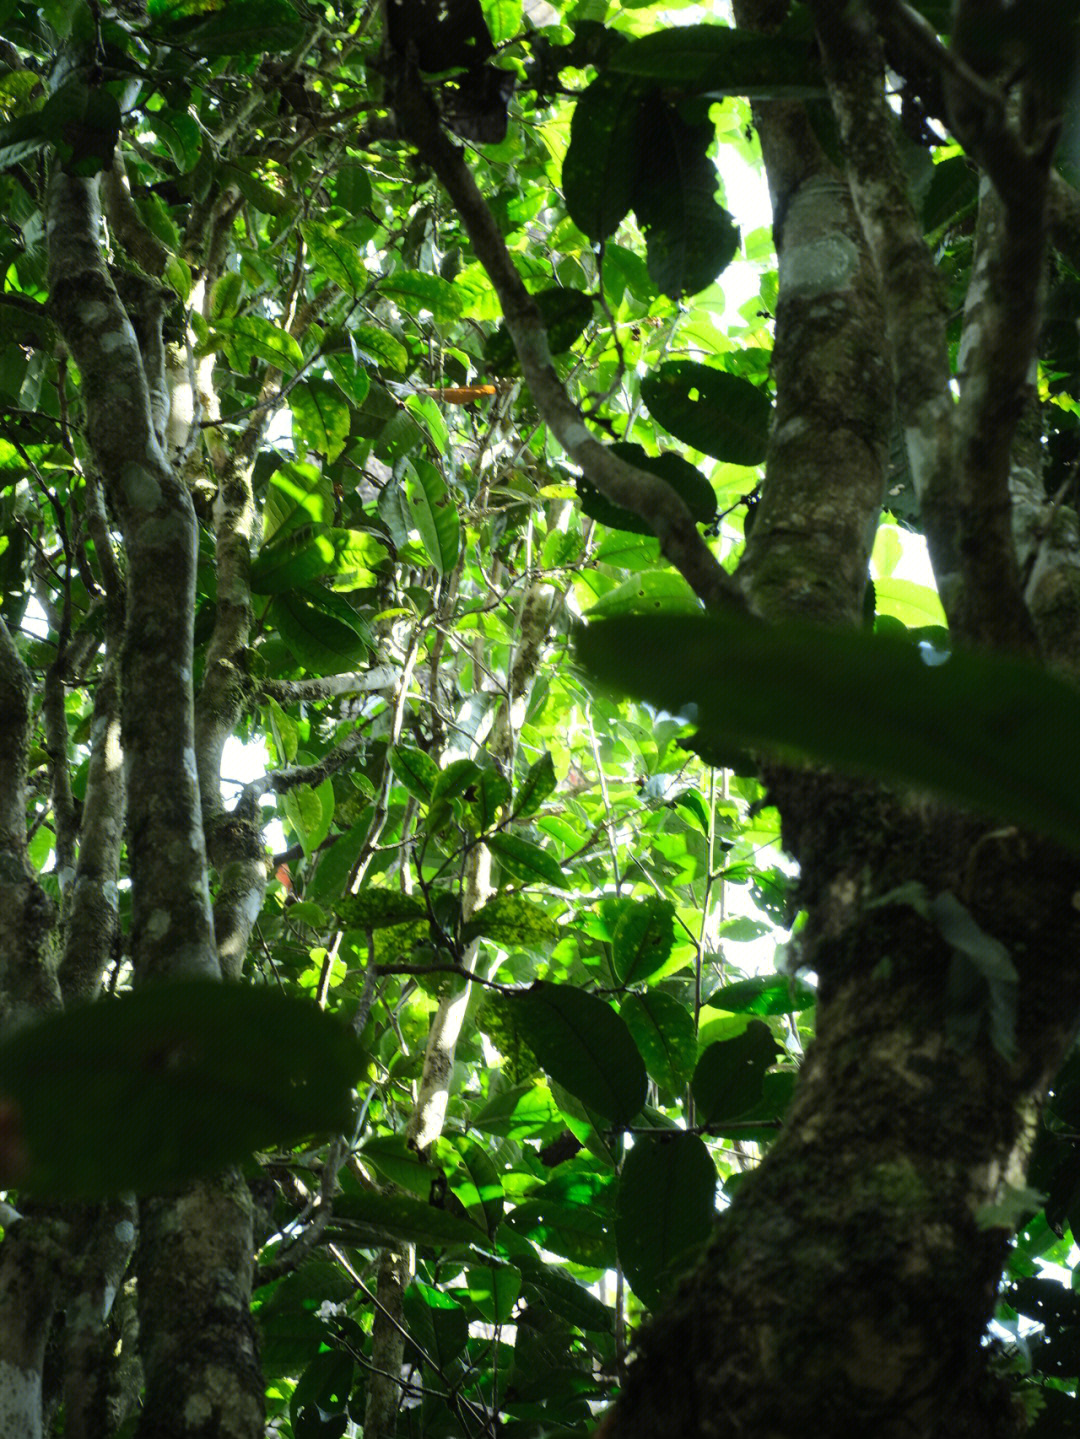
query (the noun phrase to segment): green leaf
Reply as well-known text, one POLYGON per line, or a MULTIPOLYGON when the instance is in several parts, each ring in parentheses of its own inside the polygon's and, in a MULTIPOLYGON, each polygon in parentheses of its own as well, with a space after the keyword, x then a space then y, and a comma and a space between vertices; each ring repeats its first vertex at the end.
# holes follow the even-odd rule
POLYGON ((647 1085, 645 1066, 624 1022, 607 1003, 579 989, 538 980, 529 990, 509 998, 515 1023, 519 1025, 538 1060, 547 1073, 574 1096, 619 1127, 627 1126, 645 1102, 647 1085))
POLYGON ((264 542, 281 539, 285 533, 313 523, 330 525, 334 511, 334 499, 332 483, 316 466, 303 462, 292 461, 280 466, 272 475, 264 509, 264 542))
POLYGON ((459 318, 462 310, 462 300, 453 284, 436 275, 415 271, 399 271, 381 278, 379 282, 380 291, 395 298, 400 305, 404 300, 409 313, 418 316, 426 309, 437 323, 447 323, 459 318))
POLYGON ((550 794, 554 792, 557 782, 552 757, 546 750, 528 769, 515 798, 512 813, 515 818, 526 818, 536 813, 550 794))
POLYGON ((754 977, 723 986, 712 993, 707 1001, 708 1006, 732 1013, 749 1013, 761 1015, 777 1015, 803 1012, 816 1004, 817 992, 800 980, 779 975, 754 977))
POLYGON ((368 888, 354 894, 346 895, 335 902, 334 909, 348 928, 370 930, 428 918, 427 906, 418 898, 396 890, 368 888))
POLYGON ((461 523, 446 485, 437 469, 427 461, 418 459, 405 465, 406 481, 405 487, 411 523, 419 533, 427 555, 441 575, 452 570, 457 561, 461 543, 461 523))
MULTIPOLYGON (((697 523, 709 523, 715 518, 717 506, 715 492, 700 470, 672 450, 652 457, 639 445, 627 442, 617 442, 609 448, 629 464, 660 477, 683 499, 697 523)), ((645 519, 607 500, 585 478, 578 478, 577 485, 583 513, 610 527, 634 533, 650 535, 654 533, 645 519)))
POLYGON ((314 265, 326 275, 329 280, 346 294, 356 295, 363 294, 372 283, 372 278, 363 263, 354 243, 331 226, 319 221, 301 221, 300 228, 314 265))
POLYGON ((578 656, 597 678, 677 714, 693 702, 701 733, 716 740, 773 750, 917 788, 935 790, 955 802, 1039 830, 1080 850, 1080 772, 1070 758, 1080 744, 1080 700, 1071 684, 1038 667, 1002 657, 954 650, 944 663, 931 664, 905 639, 791 623, 773 628, 741 617, 688 617, 615 619, 578 632, 578 656))
POLYGON ((490 1324, 501 1324, 509 1321, 522 1288, 522 1274, 516 1269, 507 1265, 483 1269, 472 1267, 465 1270, 466 1283, 470 1301, 478 1308, 484 1321, 490 1324))
POLYGON ((476 792, 472 807, 480 832, 486 832, 495 824, 500 810, 504 807, 510 798, 511 790, 509 782, 496 769, 483 769, 480 774, 476 787, 476 792))
POLYGON ((304 32, 300 17, 288 0, 227 0, 220 10, 206 18, 196 17, 157 22, 152 30, 169 44, 181 44, 184 49, 207 58, 229 55, 258 54, 291 50, 302 41, 304 32))
POLYGON ((372 1165, 385 1179, 416 1197, 427 1200, 430 1196, 433 1183, 441 1177, 442 1171, 429 1160, 420 1156, 403 1134, 374 1134, 365 1139, 359 1151, 365 1163, 372 1165))
POLYGON ((519 894, 496 895, 473 914, 465 924, 463 930, 463 940, 467 943, 477 937, 486 937, 506 948, 521 946, 543 948, 554 944, 560 938, 560 928, 540 906, 519 894))
POLYGON ((287 195, 267 184, 242 166, 235 164, 227 164, 224 168, 226 173, 252 208, 262 213, 282 217, 290 214, 296 209, 295 202, 287 195))
POLYGON ((455 1245, 483 1245, 486 1237, 483 1231, 465 1219, 410 1197, 383 1195, 365 1191, 334 1197, 334 1221, 345 1223, 346 1230, 359 1227, 365 1240, 384 1240, 386 1236, 426 1247, 439 1248, 455 1245))
POLYGON ((632 205, 646 238, 648 273, 659 291, 672 298, 698 293, 710 285, 738 252, 739 231, 728 211, 715 199, 719 181, 715 163, 708 153, 716 137, 713 123, 689 124, 682 116, 677 105, 654 95, 645 102, 641 123, 638 173, 632 190, 632 205))
POLYGON ((656 990, 648 990, 643 993, 626 996, 620 1008, 620 1012, 651 1075, 662 1087, 677 1095, 687 1084, 695 1066, 697 1047, 693 1019, 686 1007, 672 996, 656 990))
POLYGON ((330 190, 336 204, 354 215, 359 215, 372 204, 373 196, 371 183, 365 166, 355 163, 346 163, 338 167, 330 180, 330 190))
POLYGON ((285 792, 280 799, 281 808, 300 841, 306 857, 310 858, 328 834, 333 820, 334 810, 334 795, 331 780, 326 780, 315 789, 308 785, 301 785, 285 792))
POLYGON ((570 144, 563 163, 562 182, 566 208, 577 227, 595 243, 613 234, 631 207, 633 190, 638 174, 638 125, 643 93, 641 83, 632 77, 603 71, 578 98, 572 119, 570 144))
POLYGON ((530 1199, 517 1206, 504 1221, 516 1233, 525 1235, 547 1250, 590 1268, 613 1268, 616 1262, 616 1251, 609 1218, 587 1206, 564 1204, 552 1199, 530 1199))
POLYGON ((613 938, 613 968, 618 979, 625 985, 638 984, 661 967, 669 957, 674 943, 674 906, 671 901, 653 896, 645 899, 633 901, 623 912, 616 926, 613 938))
POLYGON ((440 771, 434 761, 425 752, 406 746, 394 746, 389 755, 390 767, 395 776, 413 797, 426 804, 430 801, 434 785, 439 777, 440 771))
POLYGON ((666 614, 701 614, 701 605, 696 595, 682 576, 668 569, 634 576, 601 596, 587 613, 590 620, 618 616, 651 614, 661 610, 666 614))
POLYGON ((359 324, 350 328, 348 333, 351 344, 356 354, 378 367, 384 367, 403 374, 410 366, 408 352, 402 343, 386 329, 366 324, 359 324))
POLYGON ((359 619, 352 623, 339 612, 327 612, 333 596, 320 594, 317 604, 307 592, 291 590, 287 593, 276 595, 269 606, 269 616, 299 664, 316 674, 328 675, 349 671, 368 650, 368 638, 361 632, 359 619))
POLYGON ((534 844, 516 835, 502 833, 490 835, 485 841, 508 875, 526 884, 538 882, 556 888, 563 888, 564 878, 561 867, 554 857, 534 844))
POLYGON ((707 1124, 731 1122, 753 1110, 762 1098, 765 1073, 775 1061, 779 1048, 771 1032, 763 1022, 755 1020, 739 1036, 709 1045, 699 1059, 691 1082, 696 1106, 707 1124))
POLYGON ((295 372, 304 365, 303 355, 295 339, 286 331, 268 319, 257 315, 215 319, 210 333, 220 341, 231 368, 238 373, 247 372, 252 359, 261 359, 282 370, 295 372))
POLYGON ((614 71, 715 96, 736 95, 754 99, 794 99, 824 95, 825 87, 815 49, 805 41, 779 36, 760 35, 713 24, 702 24, 657 31, 623 46, 610 65, 614 71))
POLYGON ((51 1197, 102 1197, 127 1189, 155 1193, 237 1161, 259 1147, 289 1145, 314 1132, 334 1132, 351 1128, 351 1090, 362 1068, 362 1050, 339 1022, 305 1001, 284 997, 277 990, 194 981, 153 984, 119 998, 104 999, 24 1027, 0 1047, 0 1087, 7 1134, 14 1131, 18 1173, 7 1173, 3 1180, 51 1197))
POLYGON ((654 1308, 672 1291, 679 1273, 711 1234, 716 1220, 715 1196, 717 1172, 709 1151, 699 1136, 683 1133, 673 1133, 638 1139, 624 1161, 617 1197, 615 1231, 620 1263, 637 1296, 654 1308))
POLYGON ((348 439, 350 427, 350 410, 337 387, 329 382, 313 378, 289 391, 288 402, 293 418, 294 439, 298 449, 313 451, 332 463, 341 453, 348 439))
POLYGON ((751 466, 763 462, 771 423, 772 407, 767 395, 749 381, 716 368, 686 359, 665 363, 642 380, 642 396, 655 419, 671 433, 695 449, 732 464, 751 466))
POLYGON ((504 1209, 504 1187, 497 1168, 488 1152, 474 1140, 460 1141, 461 1166, 452 1174, 451 1185, 453 1194, 469 1213, 469 1217, 490 1235, 494 1234, 502 1220, 504 1209))

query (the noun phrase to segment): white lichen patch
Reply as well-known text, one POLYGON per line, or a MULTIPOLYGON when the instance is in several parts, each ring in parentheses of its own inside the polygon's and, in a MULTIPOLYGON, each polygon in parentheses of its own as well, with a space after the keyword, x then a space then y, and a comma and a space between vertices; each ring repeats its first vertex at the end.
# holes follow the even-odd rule
POLYGON ((156 942, 165 936, 171 927, 171 917, 168 911, 161 909, 156 909, 149 915, 146 926, 147 937, 156 942))
POLYGON ((131 462, 124 467, 121 478, 128 500, 134 507, 147 510, 156 509, 161 502, 162 496, 161 488, 155 476, 137 462, 131 462))
POLYGON ((859 269, 859 253, 853 241, 840 232, 832 235, 801 244, 784 251, 780 257, 779 280, 781 292, 793 298, 810 299, 847 287, 854 279, 859 269))

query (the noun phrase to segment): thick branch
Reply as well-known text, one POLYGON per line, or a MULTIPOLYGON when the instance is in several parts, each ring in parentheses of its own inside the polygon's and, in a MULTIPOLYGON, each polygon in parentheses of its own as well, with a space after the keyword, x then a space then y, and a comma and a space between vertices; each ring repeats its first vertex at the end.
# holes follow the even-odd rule
POLYGON ((396 111, 401 130, 436 174, 458 210, 475 250, 497 293, 532 397, 554 436, 596 489, 606 498, 644 518, 657 536, 667 560, 678 569, 704 604, 712 608, 743 604, 736 584, 721 567, 699 533, 687 507, 665 482, 622 461, 592 437, 578 410, 570 400, 552 364, 544 325, 537 307, 518 274, 492 216, 459 150, 442 131, 434 104, 414 71, 403 76, 396 98, 396 111))

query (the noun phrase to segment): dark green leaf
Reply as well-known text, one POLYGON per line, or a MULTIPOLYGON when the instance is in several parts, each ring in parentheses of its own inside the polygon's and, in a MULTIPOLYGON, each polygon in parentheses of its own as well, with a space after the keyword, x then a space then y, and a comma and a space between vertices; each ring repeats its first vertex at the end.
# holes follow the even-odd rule
POLYGON ((425 803, 429 801, 440 772, 434 761, 422 751, 406 746, 397 746, 390 751, 389 760, 391 769, 396 777, 415 798, 425 803))
POLYGON ((554 944, 560 936, 560 929, 541 907, 520 894, 504 894, 495 896, 473 914, 463 928, 463 939, 467 942, 482 936, 493 940, 505 948, 520 946, 542 948, 554 944))
POLYGON ((677 714, 693 702, 702 732, 713 738, 785 752, 918 788, 936 790, 959 803, 1038 829, 1080 850, 1080 772, 1070 759, 1080 742, 1080 699, 1071 685, 1047 671, 1004 657, 954 651, 944 663, 928 664, 920 650, 900 638, 793 624, 773 628, 742 618, 636 617, 613 620, 578 633, 578 654, 597 677, 677 714))
POLYGON ((638 122, 643 89, 640 82, 628 76, 602 72, 578 98, 571 124, 571 140, 563 164, 562 181, 566 206, 575 224, 595 243, 614 233, 631 206, 633 189, 638 173, 638 122))
POLYGON ((680 360, 666 363, 642 380, 642 396, 656 420, 675 436, 700 451, 732 464, 757 465, 764 459, 773 409, 767 395, 746 379, 694 361, 680 360))
MULTIPOLYGON (((673 451, 667 451, 657 456, 651 456, 639 445, 627 442, 618 442, 609 447, 626 462, 661 478, 684 500, 695 520, 701 523, 709 523, 716 515, 716 498, 712 487, 699 470, 673 451)), ((652 534, 653 530, 644 518, 609 501, 582 477, 577 482, 583 513, 610 527, 640 534, 652 534)))
POLYGON ((630 202, 646 237, 648 273, 659 291, 675 299, 707 288, 738 253, 739 231, 728 211, 717 201, 718 175, 708 152, 716 134, 712 123, 689 124, 675 104, 651 95, 643 107, 638 153, 641 159, 630 202))
POLYGON ((775 1015, 801 1012, 816 1004, 816 991, 798 979, 776 975, 755 977, 724 986, 710 995, 707 1005, 733 1013, 750 1013, 764 1015, 775 1015))
POLYGON ((378 889, 370 887, 343 897, 333 906, 348 928, 369 930, 428 918, 427 906, 418 897, 389 889, 378 889))
POLYGON ((638 1138, 625 1160, 619 1184, 615 1229, 620 1263, 638 1297, 653 1308, 671 1291, 680 1271, 711 1233, 716 1219, 715 1196, 717 1171, 707 1148, 698 1136, 677 1132, 650 1138, 638 1138))
POLYGON ((328 675, 350 670, 368 650, 368 641, 359 620, 345 619, 339 609, 329 613, 333 596, 324 593, 316 601, 308 594, 294 589, 285 594, 277 595, 271 603, 269 614, 298 663, 314 673, 328 675))
POLYGON ((624 1022, 607 1003, 579 989, 540 981, 526 991, 509 999, 516 1020, 545 1072, 585 1104, 621 1127, 629 1123, 645 1102, 647 1084, 645 1067, 624 1022))
POLYGON ((14 1130, 22 1157, 6 1180, 52 1196, 102 1196, 130 1188, 144 1192, 169 1188, 197 1174, 217 1170, 263 1146, 290 1144, 315 1131, 334 1132, 351 1126, 351 1090, 363 1064, 359 1044, 341 1024, 306 1001, 289 998, 272 989, 187 981, 153 984, 118 999, 105 999, 26 1027, 0 1047, 0 1088, 8 1133, 14 1130))
POLYGON ((359 1226, 369 1237, 386 1236, 428 1247, 438 1248, 457 1244, 484 1245, 486 1238, 484 1232, 464 1218, 407 1196, 385 1195, 365 1191, 334 1198, 334 1217, 336 1221, 346 1221, 349 1226, 359 1226))
POLYGON ((674 906, 671 901, 653 896, 633 902, 620 917, 613 938, 613 968, 618 979, 625 985, 639 984, 661 967, 669 957, 674 941, 674 906))
POLYGON ((669 1092, 676 1094, 688 1083, 696 1062, 697 1048, 693 1019, 686 1007, 673 997, 657 990, 649 990, 640 995, 629 995, 623 1001, 620 1012, 652 1077, 669 1092))
POLYGON ((824 83, 815 48, 806 42, 785 37, 753 34, 712 23, 658 31, 625 45, 611 64, 614 71, 717 96, 736 95, 759 99, 795 99, 824 94, 824 83))
POLYGON ((755 1108, 762 1098, 765 1073, 774 1062, 778 1052, 778 1046, 767 1026, 762 1021, 752 1021, 745 1031, 734 1038, 709 1045, 699 1059, 692 1081, 692 1089, 696 1105, 706 1123, 734 1121, 755 1108))
POLYGON ((208 58, 233 54, 255 54, 291 50, 302 40, 304 32, 299 16, 288 0, 229 0, 220 10, 206 18, 194 17, 175 20, 170 23, 160 21, 155 27, 158 37, 168 43, 179 44, 187 50, 208 58))

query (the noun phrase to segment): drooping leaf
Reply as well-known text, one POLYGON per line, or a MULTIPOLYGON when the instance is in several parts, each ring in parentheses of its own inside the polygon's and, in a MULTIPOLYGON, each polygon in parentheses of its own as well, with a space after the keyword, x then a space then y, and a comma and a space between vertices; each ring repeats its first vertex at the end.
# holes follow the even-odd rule
POLYGON ((563 163, 562 180, 564 196, 569 214, 579 229, 595 243, 614 233, 631 206, 638 165, 637 147, 639 110, 643 93, 640 81, 624 75, 602 72, 578 98, 571 124, 571 140, 563 163))
POLYGON ((415 798, 425 803, 430 801, 433 788, 439 776, 439 770, 434 761, 424 752, 408 746, 396 746, 390 751, 389 760, 391 769, 396 777, 415 798))
POLYGON ((758 465, 764 458, 771 420, 771 404, 766 394, 748 380, 696 361, 678 360, 665 363, 642 380, 642 396, 656 420, 674 435, 694 448, 731 464, 758 465))
POLYGON ((668 900, 653 896, 633 901, 622 914, 616 926, 612 942, 613 967, 617 978, 625 985, 638 984, 661 967, 670 955, 674 942, 674 904, 668 900))
POLYGON ((659 570, 632 577, 601 596, 588 613, 590 620, 617 616, 653 614, 661 610, 666 614, 699 614, 701 609, 700 601, 682 576, 670 570, 659 570))
POLYGON ((574 987, 539 981, 528 990, 509 999, 516 1023, 521 1027, 540 1064, 550 1076, 589 1107, 619 1126, 628 1124, 646 1100, 646 1074, 644 1064, 622 1019, 602 1000, 574 987))
POLYGON ((288 0, 227 0, 226 4, 205 18, 198 16, 159 20, 154 28, 162 39, 172 44, 182 44, 185 49, 207 58, 229 55, 257 54, 290 50, 300 42, 304 32, 300 17, 288 0))
POLYGON ((690 124, 674 103, 652 95, 643 104, 638 151, 640 163, 632 191, 632 207, 646 237, 648 273, 659 291, 674 299, 699 292, 709 286, 737 254, 740 233, 729 212, 716 199, 718 178, 714 162, 707 153, 715 138, 712 123, 690 124))
POLYGON ((314 265, 326 275, 329 280, 346 294, 353 295, 363 294, 372 282, 372 277, 364 265, 355 245, 345 234, 320 221, 308 220, 301 222, 300 229, 309 250, 314 265))
POLYGON ((288 398, 293 417, 294 433, 298 448, 313 451, 331 463, 340 455, 348 439, 350 426, 349 408, 336 386, 328 382, 316 379, 311 379, 291 390, 288 398))
POLYGON ((461 525, 456 508, 445 483, 435 466, 424 460, 418 459, 406 464, 406 491, 410 520, 419 533, 427 555, 441 575, 452 570, 458 558, 461 542, 461 525))
POLYGON ((696 1135, 676 1132, 638 1140, 626 1158, 620 1178, 616 1207, 615 1230, 620 1262, 634 1290, 644 1302, 655 1308, 671 1291, 681 1269, 708 1238, 715 1223, 716 1167, 703 1141, 696 1135))
POLYGON ((547 851, 515 834, 498 833, 489 836, 486 842, 508 875, 524 883, 541 883, 560 889, 564 882, 562 870, 557 860, 547 851))
POLYGON ((899 638, 792 624, 773 628, 738 617, 619 618, 578 633, 578 653, 596 677, 678 714, 694 703, 701 732, 718 740, 801 756, 892 782, 937 791, 958 803, 1038 829, 1080 849, 1080 775, 1069 758, 1080 739, 1080 701, 1070 684, 1037 667, 1003 657, 954 651, 944 663, 928 664, 919 649, 899 638))
POLYGON ((360 1230, 364 1242, 383 1242, 388 1237, 434 1248, 456 1245, 483 1245, 486 1239, 485 1232, 463 1217, 406 1196, 376 1194, 368 1191, 335 1197, 334 1217, 348 1228, 360 1230))
MULTIPOLYGON (((684 500, 695 520, 701 523, 709 523, 716 515, 716 497, 712 487, 699 470, 674 451, 667 451, 657 456, 650 456, 641 446, 628 442, 617 442, 610 447, 613 452, 630 464, 656 475, 663 480, 684 500)), ((640 534, 652 534, 653 530, 644 518, 609 501, 582 477, 577 482, 583 513, 610 527, 640 534)))
POLYGON ((697 1054, 697 1043, 692 1016, 685 1006, 671 995, 652 989, 639 994, 628 995, 623 1001, 620 1011, 651 1076, 670 1093, 678 1093, 688 1082, 693 1071, 697 1054))
POLYGON ((333 1132, 350 1127, 351 1089, 360 1072, 362 1052, 348 1030, 313 1005, 266 988, 188 981, 149 985, 137 992, 68 1011, 24 1028, 0 1047, 0 1095, 6 1119, 6 1158, 16 1168, 4 1180, 53 1197, 103 1197, 129 1188, 144 1192, 166 1189, 200 1173, 215 1171, 260 1147, 293 1143, 311 1132, 333 1132))
POLYGON ((778 1046, 771 1032, 763 1022, 755 1020, 739 1036, 709 1045, 699 1059, 692 1081, 692 1090, 697 1107, 706 1123, 735 1121, 752 1111, 762 1098, 765 1074, 776 1058, 778 1046))
POLYGON ((515 818, 526 818, 536 813, 543 803, 554 790, 557 782, 552 757, 546 750, 529 768, 514 799, 513 814, 515 818))
POLYGON ((336 608, 332 613, 330 607, 334 597, 328 593, 319 595, 317 600, 309 593, 299 590, 292 590, 274 597, 268 613, 299 664, 316 673, 335 674, 352 669, 369 648, 368 636, 362 632, 359 620, 350 620, 344 612, 336 608))
POLYGON ((453 284, 436 275, 413 271, 397 271, 380 279, 380 291, 392 296, 417 314, 428 311, 437 322, 449 322, 459 318, 462 308, 462 299, 453 284))

